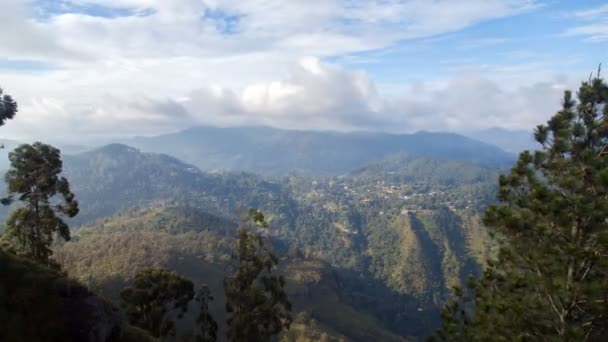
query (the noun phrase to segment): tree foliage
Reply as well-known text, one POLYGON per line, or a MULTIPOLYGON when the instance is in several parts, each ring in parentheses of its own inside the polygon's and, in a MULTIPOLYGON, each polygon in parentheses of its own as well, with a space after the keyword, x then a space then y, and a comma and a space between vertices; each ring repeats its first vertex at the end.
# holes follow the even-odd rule
POLYGON ((209 306, 209 302, 214 299, 207 285, 203 284, 200 288, 195 297, 195 300, 200 303, 200 311, 196 321, 200 328, 200 334, 197 334, 196 337, 197 342, 212 342, 216 341, 217 337, 217 333, 218 327, 217 323, 212 316, 210 312, 209 306))
POLYGON ((237 249, 236 263, 236 270, 230 275, 225 278, 224 287, 226 298, 226 308, 229 315, 228 320, 228 338, 233 341, 268 341, 273 336, 290 327, 291 319, 291 305, 284 290, 285 282, 284 277, 273 274, 278 264, 278 260, 270 250, 259 231, 268 227, 263 214, 256 209, 250 209, 246 218, 242 222, 238 232, 239 237, 237 249))
POLYGON ((188 309, 188 304, 194 296, 194 286, 192 282, 173 271, 166 269, 144 269, 135 276, 133 287, 126 289, 120 293, 123 306, 126 310, 127 317, 130 323, 148 331, 155 337, 168 336, 173 336, 176 331, 175 323, 171 318, 171 313, 177 312, 177 318, 181 318, 188 309))
POLYGON ((42 263, 48 263, 52 251, 50 247, 56 234, 67 241, 71 238, 68 225, 63 221, 62 216, 73 217, 79 212, 78 203, 70 189, 69 181, 64 177, 59 177, 62 170, 62 162, 59 150, 49 145, 38 142, 31 145, 25 144, 18 147, 8 155, 11 165, 5 177, 8 188, 8 197, 1 200, 6 206, 16 200, 25 205, 14 210, 6 222, 7 234, 9 238, 14 241, 21 252, 42 263))
POLYGON ((444 326, 438 337, 449 340, 568 340, 600 340, 608 335, 608 86, 599 76, 581 84, 575 101, 570 91, 565 92, 562 109, 546 123, 535 128, 535 139, 544 147, 539 151, 522 153, 509 174, 500 178, 499 203, 486 211, 485 222, 502 241, 497 261, 490 262, 481 280, 470 283, 469 291, 457 291, 457 300, 446 307, 444 326))
POLYGON ((0 126, 3 126, 8 119, 13 119, 16 114, 18 110, 18 105, 9 94, 4 94, 2 89, 0 87, 0 126))

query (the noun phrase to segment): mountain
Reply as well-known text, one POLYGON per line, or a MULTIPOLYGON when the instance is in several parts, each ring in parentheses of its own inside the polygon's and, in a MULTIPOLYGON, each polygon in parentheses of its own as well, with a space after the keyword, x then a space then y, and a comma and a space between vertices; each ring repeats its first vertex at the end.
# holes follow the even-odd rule
MULTIPOLYGON (((106 297, 117 300, 119 291, 130 282, 137 271, 149 267, 165 267, 174 269, 198 283, 207 283, 216 299, 212 303, 211 310, 223 330, 225 300, 222 287, 224 272, 228 265, 232 248, 236 244, 235 223, 217 219, 212 215, 186 207, 159 206, 150 208, 133 210, 99 221, 91 226, 79 228, 75 233, 73 241, 57 246, 55 252, 68 272, 75 277, 106 297), (168 226, 176 229, 163 229, 158 227, 168 226)), ((311 328, 322 334, 358 341, 380 338, 384 341, 401 341, 399 334, 418 336, 427 333, 438 320, 437 313, 431 310, 422 313, 418 310, 420 302, 411 296, 394 291, 380 281, 364 277, 360 273, 332 266, 321 260, 301 257, 290 258, 281 254, 280 271, 287 281, 288 295, 294 307, 294 314, 297 324, 307 326, 303 331, 290 333, 297 334, 310 333, 311 328)), ((188 331, 191 318, 197 313, 192 311, 179 330, 188 331)))
POLYGON ((139 206, 147 206, 153 202, 174 201, 186 201, 195 203, 212 211, 225 213, 226 207, 233 212, 240 202, 255 206, 261 206, 262 202, 278 206, 278 186, 264 180, 257 176, 246 174, 228 176, 203 173, 194 166, 167 155, 143 152, 125 145, 113 144, 91 151, 76 155, 64 155, 64 173, 72 185, 74 192, 78 195, 81 211, 77 218, 77 222, 83 222, 106 216, 110 216, 123 209, 139 206), (276 194, 275 199, 268 200, 267 192, 276 194), (250 190, 256 188, 256 193, 250 190))
POLYGON ((263 127, 220 128, 210 127, 196 127, 176 133, 152 137, 139 137, 124 142, 143 151, 169 154, 194 165, 205 171, 243 171, 266 175, 284 175, 291 172, 313 175, 332 175, 341 174, 363 166, 371 161, 396 153, 406 153, 413 156, 423 156, 435 159, 469 161, 494 165, 504 165, 512 162, 514 157, 494 146, 455 134, 422 132, 410 134, 365 133, 361 132, 346 133, 287 130, 263 127))
MULTIPOLYGON (((372 335, 424 337, 438 325, 438 309, 447 297, 451 286, 463 283, 469 274, 477 274, 491 250, 491 242, 481 222, 480 211, 494 198, 496 178, 501 169, 489 165, 399 154, 369 164, 355 171, 337 176, 309 176, 295 175, 267 178, 247 173, 206 173, 189 164, 167 155, 143 152, 130 146, 114 144, 77 155, 64 157, 64 171, 80 204, 81 212, 73 222, 74 239, 57 250, 56 254, 71 274, 101 294, 112 297, 129 282, 135 271, 145 267, 170 267, 199 282, 208 282, 216 295, 220 297, 223 272, 232 252, 238 207, 256 207, 264 212, 270 223, 269 237, 290 282, 290 292, 303 321, 319 325, 319 333, 346 337, 351 340, 369 340, 372 335), (332 314, 332 308, 340 308, 340 319, 332 314)), ((216 304, 221 312, 221 298, 216 304)))
POLYGON ((422 182, 438 185, 448 186, 464 185, 488 182, 497 182, 500 168, 474 163, 462 161, 444 160, 433 159, 426 157, 413 157, 403 154, 396 154, 377 161, 372 162, 365 166, 352 172, 349 174, 353 177, 379 181, 403 183, 422 182))
MULTIPOLYGON (((446 210, 468 221, 477 216, 477 212, 493 200, 496 180, 501 169, 469 163, 396 156, 370 165, 346 176, 324 177, 292 176, 275 179, 269 179, 246 173, 209 174, 167 155, 148 153, 123 145, 109 145, 99 149, 74 156, 65 156, 64 170, 80 203, 81 211, 72 225, 90 222, 133 208, 144 208, 162 205, 186 205, 221 219, 235 221, 238 207, 255 207, 267 213, 276 229, 274 233, 283 248, 293 247, 304 251, 306 255, 320 258, 333 265, 368 268, 360 255, 367 252, 370 231, 377 230, 381 236, 391 224, 391 220, 406 214, 433 213, 446 210)), ((188 216, 183 212, 173 216, 188 216)), ((389 272, 383 267, 381 272, 389 272)))
POLYGON ((534 139, 532 131, 522 130, 509 130, 495 127, 492 128, 465 133, 463 135, 498 147, 510 153, 517 154, 524 150, 535 150, 539 148, 538 144, 534 139))

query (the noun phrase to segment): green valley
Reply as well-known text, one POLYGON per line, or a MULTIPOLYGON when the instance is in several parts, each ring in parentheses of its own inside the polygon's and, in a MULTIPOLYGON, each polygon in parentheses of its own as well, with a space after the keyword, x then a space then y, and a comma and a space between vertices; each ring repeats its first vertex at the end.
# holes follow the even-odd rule
MULTIPOLYGON (((66 158, 65 171, 80 199, 80 227, 74 229, 72 241, 55 246, 55 257, 68 273, 98 293, 116 300, 121 289, 128 285, 137 271, 150 267, 172 268, 198 283, 207 283, 217 300, 212 303, 212 310, 221 323, 223 314, 222 280, 236 240, 237 212, 240 207, 258 207, 268 216, 270 227, 267 236, 281 261, 281 272, 288 280, 288 294, 294 305, 295 326, 314 325, 323 336, 363 341, 375 336, 384 336, 386 340, 428 336, 439 324, 439 308, 448 297, 450 287, 461 283, 470 275, 478 274, 490 248, 490 241, 480 221, 479 210, 490 202, 498 169, 471 163, 395 155, 348 174, 340 176, 296 176, 265 178, 249 174, 207 174, 172 157, 142 152, 124 145, 112 145, 98 150, 66 158)), ((296 328, 284 338, 298 333, 296 328)))

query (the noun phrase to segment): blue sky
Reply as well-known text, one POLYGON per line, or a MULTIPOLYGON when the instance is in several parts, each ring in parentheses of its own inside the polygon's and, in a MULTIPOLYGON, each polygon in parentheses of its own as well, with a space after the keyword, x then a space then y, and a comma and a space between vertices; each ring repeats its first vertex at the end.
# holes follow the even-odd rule
POLYGON ((456 32, 450 32, 432 37, 401 41, 391 47, 359 53, 333 57, 329 60, 351 67, 365 68, 379 81, 389 83, 434 78, 439 74, 446 76, 458 74, 465 70, 494 71, 516 67, 534 67, 540 64, 549 72, 580 72, 582 77, 594 70, 597 65, 608 58, 608 37, 602 41, 592 41, 590 35, 569 35, 565 33, 570 29, 588 23, 585 19, 573 15, 574 12, 606 5, 606 1, 553 1, 544 3, 537 9, 518 15, 501 18, 480 23, 456 32))
POLYGON ((287 128, 408 132, 420 130, 468 131, 498 126, 511 129, 528 129, 547 119, 558 108, 562 90, 575 87, 608 57, 608 4, 603 1, 502 0, 376 0, 247 0, 2 0, 0 10, 0 86, 19 100, 21 110, 18 118, 4 128, 6 136, 17 138, 40 137, 52 130, 56 139, 88 140, 166 133, 196 125, 266 125, 287 128))

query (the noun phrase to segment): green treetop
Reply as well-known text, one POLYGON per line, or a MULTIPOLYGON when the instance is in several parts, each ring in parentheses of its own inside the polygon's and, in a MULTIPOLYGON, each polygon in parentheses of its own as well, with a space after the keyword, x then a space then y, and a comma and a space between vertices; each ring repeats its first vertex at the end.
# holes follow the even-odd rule
POLYGON ((547 123, 536 128, 534 136, 543 149, 533 152, 524 151, 509 174, 499 178, 499 204, 490 207, 485 214, 485 223, 497 237, 501 248, 497 260, 490 262, 482 278, 471 284, 470 291, 457 291, 458 299, 446 307, 444 325, 438 337, 448 340, 552 340, 567 341, 598 340, 608 335, 608 88, 602 79, 596 78, 582 84, 575 100, 569 90, 565 92, 562 108, 547 123))
POLYGON ((38 142, 32 145, 26 144, 20 146, 8 155, 11 165, 5 176, 9 196, 1 200, 6 206, 16 200, 25 205, 14 210, 6 221, 7 238, 15 243, 20 252, 42 263, 48 263, 52 252, 50 248, 56 234, 67 241, 70 237, 69 227, 60 216, 74 217, 78 212, 78 204, 66 178, 60 176, 62 169, 62 162, 59 150, 49 145, 38 142))
POLYGON ((209 306, 209 302, 214 299, 207 285, 203 284, 196 295, 195 300, 200 303, 200 311, 196 321, 200 329, 200 333, 196 335, 196 342, 212 342, 216 341, 217 337, 217 333, 218 327, 217 323, 214 319, 210 313, 209 306))
POLYGON ((267 341, 285 329, 289 328, 291 321, 291 306, 284 288, 285 282, 283 277, 275 274, 278 260, 272 253, 259 231, 266 229, 268 225, 262 213, 255 209, 250 209, 247 218, 242 222, 238 232, 238 241, 236 263, 236 270, 229 276, 225 278, 224 287, 227 302, 226 307, 229 314, 228 321, 228 338, 232 341, 267 341))
POLYGON ((176 332, 175 322, 171 318, 171 313, 177 311, 177 317, 181 318, 188 308, 188 304, 194 296, 194 286, 192 282, 173 271, 165 269, 146 269, 137 273, 135 277, 133 287, 123 290, 120 295, 130 323, 148 331, 155 337, 173 336, 176 332))
POLYGON ((3 126, 8 119, 13 119, 18 110, 17 103, 13 100, 11 96, 7 94, 3 94, 3 91, 0 87, 0 126, 3 126))

